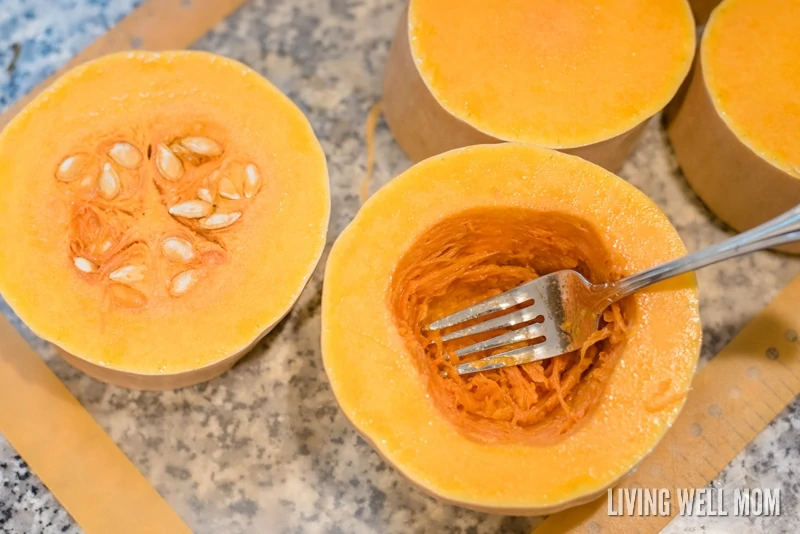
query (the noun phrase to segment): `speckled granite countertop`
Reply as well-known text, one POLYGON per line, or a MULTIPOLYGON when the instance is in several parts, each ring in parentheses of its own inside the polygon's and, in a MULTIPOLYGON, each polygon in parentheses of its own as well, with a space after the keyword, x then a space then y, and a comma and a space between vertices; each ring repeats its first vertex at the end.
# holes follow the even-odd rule
MULTIPOLYGON (((0 311, 14 320, 38 352, 168 501, 197 533, 278 532, 527 532, 539 520, 486 515, 441 504, 415 490, 360 439, 337 408, 321 366, 319 351, 321 266, 293 312, 231 372, 207 384, 167 393, 134 392, 104 385, 68 367, 47 344, 29 335, 0 300, 0 311)), ((330 244, 359 208, 358 187, 365 163, 363 124, 367 110, 380 96, 382 66, 404 0, 255 0, 224 21, 194 46, 240 59, 270 78, 308 114, 327 154, 332 181, 333 211, 330 244)), ((0 12, 0 109, 8 106, 136 6, 140 0, 3 0, 0 12)), ((776 518, 676 518, 666 532, 799 532, 800 400, 785 410, 715 481, 716 487, 781 487, 783 516, 776 518)), ((765 251, 699 272, 704 337, 703 360, 709 359, 800 270, 800 260, 765 251)), ((621 175, 651 196, 666 212, 692 251, 730 235, 695 198, 680 173, 662 130, 654 121, 621 175)), ((0 435, 0 533, 81 532, 75 523, 0 435)), ((376 184, 384 183, 409 165, 383 124, 378 127, 376 184)))

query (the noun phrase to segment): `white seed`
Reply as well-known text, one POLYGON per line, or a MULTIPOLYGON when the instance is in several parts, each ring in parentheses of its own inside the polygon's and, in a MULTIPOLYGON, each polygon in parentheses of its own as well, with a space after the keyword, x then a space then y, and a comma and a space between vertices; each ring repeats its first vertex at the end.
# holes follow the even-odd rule
POLYGON ((61 181, 65 182, 69 182, 77 178, 81 171, 85 168, 89 161, 89 156, 86 154, 76 154, 67 157, 61 162, 56 171, 56 178, 61 181))
POLYGON ((109 278, 115 282, 128 283, 128 284, 137 282, 143 280, 145 276, 145 270, 143 266, 127 265, 115 270, 109 274, 109 278))
POLYGON ((178 143, 172 143, 168 148, 175 154, 180 158, 187 156, 191 156, 192 155, 191 151, 190 151, 178 143))
POLYGON ((130 169, 134 169, 138 167, 142 160, 142 154, 136 147, 129 143, 125 142, 117 142, 109 150, 108 154, 114 161, 126 168, 130 169))
POLYGON ((207 216, 212 212, 213 208, 211 203, 201 200, 190 200, 172 206, 168 209, 170 214, 186 218, 199 218, 207 216))
POLYGON ((89 189, 93 187, 95 182, 95 177, 91 175, 85 175, 80 182, 80 186, 85 189, 89 189))
POLYGON ((182 139, 180 143, 182 146, 196 154, 206 156, 217 156, 221 154, 222 150, 219 144, 211 139, 199 136, 189 136, 182 139))
POLYGON ((94 264, 90 261, 82 257, 77 256, 73 258, 73 262, 76 268, 85 273, 90 273, 94 272, 96 268, 94 264))
POLYGON ((221 197, 226 198, 232 200, 237 200, 241 198, 241 197, 236 187, 231 180, 227 177, 223 177, 220 181, 218 187, 218 193, 221 197))
POLYGON ((92 254, 95 256, 102 255, 109 251, 113 243, 109 240, 104 241, 104 242, 91 245, 92 254))
POLYGON ((228 213, 216 213, 206 218, 199 221, 200 227, 211 230, 224 228, 229 226, 236 222, 240 218, 241 214, 240 212, 232 212, 228 213))
POLYGON ((113 283, 110 284, 108 289, 115 302, 119 305, 130 308, 141 308, 147 304, 147 297, 142 293, 136 289, 124 284, 113 283))
POLYGON ((120 179, 115 169, 111 165, 110 163, 104 163, 103 170, 99 180, 99 189, 100 193, 105 199, 110 200, 114 198, 119 194, 121 187, 120 179))
POLYGON ((210 190, 202 187, 197 189, 197 197, 200 199, 209 203, 213 203, 213 196, 210 190))
POLYGON ((184 170, 183 164, 177 156, 166 146, 162 144, 157 146, 156 164, 159 171, 163 177, 169 180, 177 180, 182 177, 184 170))
POLYGON ((176 262, 187 263, 191 261, 196 257, 195 252, 191 243, 185 239, 174 237, 168 237, 162 243, 162 254, 168 259, 176 262))
POLYGON ((245 170, 244 189, 244 194, 246 198, 252 198, 259 190, 261 186, 261 175, 257 167, 253 164, 248 164, 245 170))
POLYGON ((182 272, 171 279, 169 286, 169 293, 173 296, 180 296, 184 294, 195 285, 199 278, 199 273, 195 270, 189 270, 182 272))

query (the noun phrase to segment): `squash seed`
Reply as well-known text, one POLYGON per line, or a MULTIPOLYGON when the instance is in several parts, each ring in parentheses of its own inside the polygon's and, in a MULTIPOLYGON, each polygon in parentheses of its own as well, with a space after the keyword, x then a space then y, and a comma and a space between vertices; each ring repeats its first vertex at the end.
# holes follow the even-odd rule
POLYGON ((96 269, 95 265, 87 259, 82 257, 77 256, 73 258, 73 262, 76 268, 81 271, 85 273, 93 273, 96 269))
POLYGON ((85 168, 89 161, 89 155, 81 153, 66 157, 59 165, 56 172, 56 177, 59 181, 68 182, 75 180, 83 169, 85 168))
POLYGON ((162 144, 157 146, 156 162, 156 166, 163 177, 169 180, 174 181, 179 179, 183 176, 184 170, 182 162, 175 154, 175 153, 166 146, 162 144))
POLYGON ((99 180, 99 188, 101 196, 107 200, 111 200, 119 194, 121 187, 120 179, 115 169, 111 165, 110 163, 104 163, 103 170, 99 180))
POLYGON ((94 187, 95 181, 95 177, 91 175, 85 175, 81 180, 79 184, 82 188, 86 189, 90 189, 94 187))
POLYGON ((143 280, 145 276, 145 271, 143 267, 134 265, 127 265, 115 270, 109 274, 109 278, 113 281, 128 284, 137 282, 143 280))
POLYGON ((261 186, 261 175, 257 167, 252 163, 247 165, 245 170, 244 189, 244 194, 247 199, 252 198, 259 190, 261 186))
POLYGON ((212 230, 225 228, 236 222, 241 216, 241 212, 231 212, 229 213, 215 213, 212 215, 199 221, 199 226, 205 229, 212 230))
POLYGON ((183 146, 179 142, 175 142, 168 146, 169 148, 177 157, 194 165, 198 165, 202 163, 202 160, 200 156, 194 153, 183 146))
POLYGON ((185 218, 199 218, 207 216, 212 213, 213 207, 211 203, 201 200, 190 200, 174 205, 169 208, 169 213, 178 216, 185 218))
POLYGON ((116 303, 122 306, 130 308, 141 308, 147 304, 147 299, 145 295, 136 289, 124 284, 118 283, 113 283, 109 285, 109 292, 116 303))
POLYGON ((239 200, 241 197, 236 187, 231 180, 227 177, 223 177, 220 181, 218 187, 218 193, 221 197, 232 200, 239 200))
POLYGON ((209 203, 213 203, 214 198, 209 188, 200 187, 197 191, 197 197, 202 200, 209 203))
POLYGON ((194 249, 191 243, 185 239, 174 237, 170 237, 163 240, 161 247, 162 253, 166 258, 174 262, 187 263, 191 261, 196 257, 194 249))
POLYGON ((128 169, 134 169, 138 167, 142 160, 142 154, 136 147, 129 143, 125 142, 117 142, 109 150, 108 154, 118 164, 128 169))
POLYGON ((192 152, 199 155, 212 157, 220 155, 222 152, 221 146, 215 141, 206 137, 196 136, 190 136, 183 138, 180 142, 181 145, 192 152))
POLYGON ((188 270, 180 273, 171 279, 169 286, 169 294, 176 297, 183 295, 195 285, 199 278, 199 273, 195 270, 188 270))

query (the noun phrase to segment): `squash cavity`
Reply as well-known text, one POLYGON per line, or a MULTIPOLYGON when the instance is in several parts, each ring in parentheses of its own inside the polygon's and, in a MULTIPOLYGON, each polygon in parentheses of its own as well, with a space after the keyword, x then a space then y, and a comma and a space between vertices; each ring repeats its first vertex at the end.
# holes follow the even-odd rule
POLYGON ((493 331, 443 343, 440 336, 487 318, 459 325, 441 333, 427 331, 424 327, 435 320, 546 274, 564 269, 575 269, 595 284, 620 279, 599 237, 588 222, 574 216, 515 208, 482 208, 451 216, 424 232, 400 260, 393 274, 389 300, 397 326, 433 400, 442 413, 466 435, 479 441, 522 442, 539 443, 553 441, 585 417, 601 395, 625 341, 626 319, 618 303, 606 311, 599 329, 580 351, 538 362, 462 376, 455 371, 454 365, 517 347, 508 346, 458 359, 455 350, 510 330, 493 331))

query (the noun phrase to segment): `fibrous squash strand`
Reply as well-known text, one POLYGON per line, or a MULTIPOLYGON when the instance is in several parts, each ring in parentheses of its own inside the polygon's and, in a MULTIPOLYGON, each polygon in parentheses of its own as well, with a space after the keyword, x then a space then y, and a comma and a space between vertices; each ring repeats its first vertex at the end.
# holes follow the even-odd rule
POLYGON ((513 208, 501 209, 484 208, 443 221, 423 234, 400 261, 394 273, 390 300, 397 327, 412 353, 435 403, 461 431, 472 438, 484 441, 551 440, 568 431, 585 416, 602 393, 625 338, 625 320, 620 307, 615 305, 604 312, 600 327, 579 351, 547 360, 459 377, 454 367, 461 363, 508 350, 514 347, 503 347, 459 359, 454 352, 459 348, 503 333, 496 331, 446 343, 442 342, 440 333, 427 331, 424 327, 432 321, 545 274, 562 269, 576 269, 596 283, 618 278, 600 241, 586 224, 574 217, 513 208))

